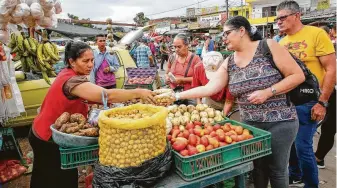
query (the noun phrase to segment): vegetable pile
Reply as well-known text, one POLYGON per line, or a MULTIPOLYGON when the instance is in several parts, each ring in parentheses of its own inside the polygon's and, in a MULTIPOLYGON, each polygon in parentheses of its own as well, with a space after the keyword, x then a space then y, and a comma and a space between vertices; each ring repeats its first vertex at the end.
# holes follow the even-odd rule
POLYGON ((178 152, 183 156, 190 156, 207 151, 220 147, 226 146, 230 144, 234 144, 238 142, 253 138, 253 136, 248 129, 245 129, 241 126, 232 125, 231 123, 227 123, 222 126, 219 124, 212 125, 211 123, 202 124, 201 122, 195 121, 194 123, 190 122, 186 123, 186 126, 174 126, 170 133, 167 137, 171 143, 174 150, 178 152))
POLYGON ((126 107, 116 108, 101 112, 99 119, 100 134, 99 139, 99 160, 102 165, 113 166, 120 168, 131 167, 135 167, 139 166, 144 162, 157 156, 165 152, 166 144, 166 127, 165 127, 167 112, 166 108, 150 105, 137 104, 126 107))
POLYGON ((143 76, 145 77, 140 76, 142 77, 137 77, 129 78, 127 82, 129 84, 150 84, 153 82, 154 78, 151 76, 143 76))
POLYGON ((223 114, 219 111, 209 107, 207 104, 198 104, 197 106, 189 105, 188 106, 184 105, 176 106, 178 105, 173 105, 168 107, 169 111, 169 115, 168 116, 173 126, 187 125, 185 124, 191 121, 193 122, 197 121, 200 122, 204 124, 209 123, 213 123, 218 122, 223 120, 223 114))
POLYGON ((86 122, 86 118, 81 114, 80 113, 76 113, 71 115, 67 112, 65 112, 56 120, 55 125, 55 127, 58 131, 69 134, 80 136, 97 137, 99 133, 99 129, 86 122))

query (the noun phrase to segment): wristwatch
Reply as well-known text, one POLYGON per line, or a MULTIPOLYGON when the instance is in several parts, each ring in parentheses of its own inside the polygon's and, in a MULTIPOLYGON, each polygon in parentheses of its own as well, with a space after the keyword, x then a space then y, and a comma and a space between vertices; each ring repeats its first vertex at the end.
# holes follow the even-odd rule
POLYGON ((330 105, 329 104, 328 102, 318 101, 319 104, 326 108, 330 105))
POLYGON ((175 99, 176 101, 180 100, 180 96, 179 93, 176 93, 175 95, 175 99))

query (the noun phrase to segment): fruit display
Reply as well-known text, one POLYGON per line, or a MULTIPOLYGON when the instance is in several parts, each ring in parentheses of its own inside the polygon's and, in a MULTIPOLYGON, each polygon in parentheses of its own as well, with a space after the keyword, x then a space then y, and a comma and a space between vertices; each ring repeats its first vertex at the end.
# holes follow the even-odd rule
POLYGON ((213 123, 222 121, 224 119, 223 114, 222 112, 209 107, 207 104, 198 104, 197 106, 189 105, 187 106, 183 104, 179 106, 177 105, 173 105, 168 107, 169 112, 168 117, 173 125, 174 126, 186 125, 187 122, 200 122, 204 124, 209 123, 213 123))
POLYGON ((153 81, 154 80, 152 76, 147 76, 149 77, 145 76, 147 77, 137 77, 129 78, 127 82, 129 84, 151 84, 153 81))
POLYGON ((253 136, 249 130, 245 129, 241 126, 232 125, 231 123, 226 123, 223 125, 218 124, 212 125, 211 123, 207 123, 203 124, 198 121, 193 122, 195 123, 189 122, 184 126, 174 126, 170 133, 167 137, 171 143, 173 149, 183 156, 190 156, 207 151, 217 148, 225 146, 253 138, 253 136))
POLYGON ((166 126, 165 128, 167 113, 167 108, 150 105, 137 104, 129 106, 111 109, 101 112, 99 119, 100 134, 99 139, 99 160, 102 165, 113 166, 120 168, 131 167, 136 167, 140 165, 144 162, 157 156, 165 152, 166 144, 166 126))
POLYGON ((97 137, 99 132, 98 133, 99 129, 98 128, 93 126, 87 122, 86 118, 81 114, 77 113, 73 114, 69 114, 68 112, 64 112, 55 122, 55 127, 58 131, 69 134, 80 136, 97 137))
POLYGON ((53 43, 52 43, 45 39, 41 44, 35 39, 31 37, 26 37, 21 33, 11 33, 11 40, 8 45, 11 49, 11 53, 15 55, 12 61, 21 61, 21 65, 24 72, 28 72, 32 70, 36 72, 41 72, 44 79, 49 85, 51 84, 49 77, 55 77, 56 75, 54 71, 53 64, 56 64, 60 60, 59 53, 57 46, 53 43))

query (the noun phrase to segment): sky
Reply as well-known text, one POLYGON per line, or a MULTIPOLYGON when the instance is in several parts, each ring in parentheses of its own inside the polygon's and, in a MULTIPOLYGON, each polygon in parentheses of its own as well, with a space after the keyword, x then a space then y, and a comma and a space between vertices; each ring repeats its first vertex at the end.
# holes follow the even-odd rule
MULTIPOLYGON (((197 4, 187 8, 191 8, 193 7, 198 8, 198 6, 201 8, 206 7, 217 6, 221 6, 225 5, 225 0, 93 0, 60 0, 62 5, 63 12, 57 16, 60 18, 67 18, 68 13, 78 16, 80 18, 89 18, 96 21, 104 21, 108 18, 111 18, 114 22, 133 23, 133 19, 138 12, 143 12, 148 18, 152 19, 164 17, 175 16, 186 16, 186 8, 181 9, 161 14, 151 15, 157 13, 174 9, 182 7, 193 4, 197 4)), ((240 5, 241 1, 239 0, 229 0, 229 5, 240 5)))

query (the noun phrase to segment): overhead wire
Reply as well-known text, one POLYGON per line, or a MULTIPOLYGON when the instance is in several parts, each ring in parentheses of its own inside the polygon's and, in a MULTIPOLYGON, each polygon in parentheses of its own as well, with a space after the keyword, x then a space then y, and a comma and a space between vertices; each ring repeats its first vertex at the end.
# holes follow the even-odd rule
POLYGON ((199 3, 195 3, 187 5, 177 8, 169 10, 156 13, 145 15, 146 16, 151 16, 165 13, 174 11, 185 8, 195 5, 205 2, 209 1, 211 0, 205 0, 201 1, 197 2, 199 3))

